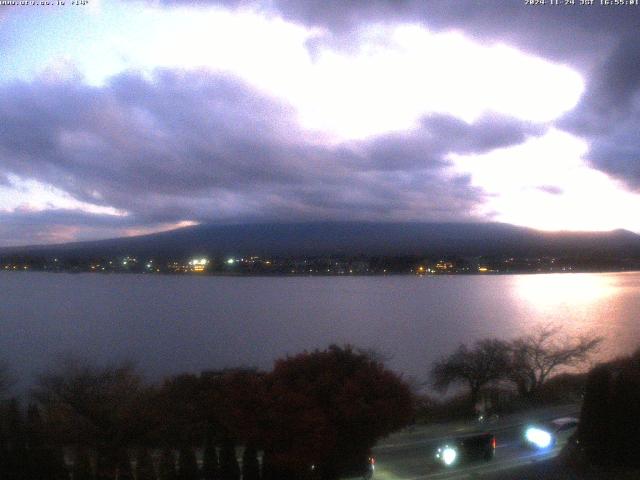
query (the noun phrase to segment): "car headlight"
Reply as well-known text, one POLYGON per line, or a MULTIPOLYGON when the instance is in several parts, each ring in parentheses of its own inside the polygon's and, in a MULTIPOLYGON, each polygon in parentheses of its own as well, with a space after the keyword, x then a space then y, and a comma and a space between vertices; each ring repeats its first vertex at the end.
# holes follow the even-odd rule
POLYGON ((454 464, 458 456, 458 453, 456 449, 447 445, 443 447, 439 448, 436 454, 436 458, 443 462, 447 466, 454 464))
POLYGON ((549 447, 551 444, 553 439, 552 435, 548 431, 535 427, 529 427, 525 432, 525 437, 528 442, 534 445, 538 448, 543 449, 549 447))

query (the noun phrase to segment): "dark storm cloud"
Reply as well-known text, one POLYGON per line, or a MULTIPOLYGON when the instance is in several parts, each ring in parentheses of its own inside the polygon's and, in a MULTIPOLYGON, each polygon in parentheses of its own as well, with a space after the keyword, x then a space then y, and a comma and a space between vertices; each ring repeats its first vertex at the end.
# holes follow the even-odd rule
POLYGON ((596 71, 591 86, 595 91, 584 100, 593 104, 593 108, 603 113, 610 111, 626 111, 631 105, 631 101, 640 87, 640 46, 638 42, 638 30, 632 34, 620 37, 618 44, 611 54, 596 71))
POLYGON ((625 114, 621 115, 612 123, 595 124, 591 126, 594 130, 591 135, 591 144, 589 159, 593 165, 615 175, 618 178, 637 190, 640 190, 640 108, 637 107, 637 98, 634 102, 636 106, 628 109, 625 114))
POLYGON ((616 125, 636 115, 636 100, 640 87, 640 47, 637 43, 637 34, 631 34, 621 35, 611 53, 592 70, 586 92, 577 108, 566 116, 562 123, 570 129, 588 134, 600 134, 615 129, 616 125))
POLYGON ((615 176, 636 190, 640 190, 640 48, 637 44, 637 34, 622 36, 612 54, 593 71, 585 94, 579 105, 559 122, 562 127, 589 140, 590 148, 588 159, 593 166, 615 176))
POLYGON ((304 172, 287 167, 287 161, 297 154, 296 147, 278 141, 278 127, 286 131, 292 126, 284 124, 290 115, 279 106, 255 95, 226 78, 211 78, 203 74, 184 76, 168 72, 160 72, 155 83, 149 83, 136 76, 120 76, 102 90, 78 84, 57 84, 42 82, 9 86, 0 92, 0 110, 5 121, 0 128, 0 150, 6 170, 53 184, 72 193, 81 200, 118 207, 146 210, 159 202, 175 205, 213 189, 246 189, 254 182, 275 183, 297 181, 304 172))
MULTIPOLYGON (((189 73, 161 70, 151 80, 130 72, 114 78, 105 87, 91 87, 78 82, 36 80, 32 83, 17 83, 0 88, 0 175, 13 174, 51 184, 88 203, 113 207, 129 212, 127 217, 52 214, 51 225, 68 232, 73 225, 87 225, 90 231, 157 225, 185 220, 211 221, 344 219, 391 220, 462 220, 471 218, 471 212, 482 199, 482 194, 470 185, 469 178, 448 173, 447 153, 473 153, 521 142, 526 136, 541 133, 539 128, 506 117, 485 117, 470 125, 442 114, 425 118, 413 131, 328 146, 317 139, 314 133, 300 130, 292 107, 258 93, 235 78, 203 72, 189 73)), ((26 236, 45 228, 47 213, 3 214, 3 230, 22 228, 26 236)))
POLYGON ((366 151, 362 166, 368 165, 381 170, 415 169, 428 165, 444 167, 448 165, 445 157, 450 153, 466 154, 483 153, 499 147, 504 147, 521 143, 530 136, 536 136, 544 133, 545 129, 539 125, 529 123, 498 115, 486 115, 471 124, 447 115, 436 114, 425 117, 415 131, 388 134, 374 138, 357 149, 366 151))

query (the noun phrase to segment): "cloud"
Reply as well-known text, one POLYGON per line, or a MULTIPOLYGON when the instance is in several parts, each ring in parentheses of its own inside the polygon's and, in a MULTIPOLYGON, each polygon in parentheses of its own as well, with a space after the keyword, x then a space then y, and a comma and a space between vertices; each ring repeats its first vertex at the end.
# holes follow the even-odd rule
POLYGON ((549 185, 545 185, 543 186, 539 186, 538 189, 542 192, 543 192, 554 195, 561 195, 564 191, 563 189, 557 186, 549 185))
MULTIPOLYGON (((216 65, 215 54, 202 47, 184 62, 153 70, 156 55, 141 63, 131 62, 89 86, 72 58, 56 63, 34 80, 0 84, 0 201, 3 189, 18 188, 12 178, 35 181, 77 201, 69 209, 59 209, 64 203, 48 202, 13 202, 0 229, 22 228, 26 237, 38 229, 45 237, 47 212, 53 212, 51 225, 72 236, 71 228, 86 222, 88 235, 149 230, 186 221, 209 222, 334 219, 455 220, 489 218, 486 184, 472 183, 469 172, 453 169, 450 158, 456 155, 471 159, 498 149, 520 145, 555 128, 567 131, 584 141, 590 165, 614 175, 635 188, 640 186, 638 151, 640 50, 633 41, 638 23, 628 9, 575 6, 528 7, 517 2, 379 0, 318 2, 281 0, 260 3, 248 0, 212 2, 146 1, 163 9, 178 5, 200 8, 214 4, 246 12, 239 24, 265 27, 241 45, 242 63, 223 63, 238 57, 232 47, 218 49, 223 66, 216 65), (285 54, 265 41, 263 62, 255 62, 256 44, 284 26, 291 31, 272 45, 295 45, 285 54), (567 92, 565 87, 580 86, 574 69, 581 71, 588 83, 578 106, 558 120, 557 116, 574 106, 582 91, 567 92), (126 213, 117 218, 101 219, 108 210, 126 213), (35 219, 31 230, 18 218, 35 219), (561 89, 549 83, 568 78, 561 89), (554 60, 553 64, 520 52, 554 60)), ((564 195, 564 186, 542 179, 530 188, 549 197, 564 195)), ((176 13, 192 20, 193 13, 183 9, 176 13)), ((180 60, 182 45, 171 52, 180 60)))
MULTIPOLYGON (((580 5, 578 0, 572 6, 560 1, 558 6, 548 5, 544 8, 529 6, 510 0, 497 0, 492 2, 433 0, 427 2, 418 0, 329 0, 322 2, 310 0, 275 0, 268 2, 245 0, 165 0, 153 3, 168 6, 209 6, 216 5, 232 9, 244 8, 271 12, 293 22, 322 29, 324 33, 316 34, 311 45, 326 44, 334 48, 358 48, 353 35, 373 25, 418 24, 432 31, 458 31, 485 44, 506 44, 535 55, 574 66, 586 73, 594 73, 590 87, 596 90, 592 103, 599 104, 601 109, 619 106, 638 88, 640 74, 639 47, 636 41, 638 24, 635 7, 618 7, 604 6, 596 2, 591 6, 580 5)), ((554 89, 541 81, 540 88, 554 89)))
POLYGON ((640 191, 640 109, 635 107, 620 118, 614 124, 603 126, 599 124, 595 127, 600 131, 591 134, 591 147, 588 158, 592 166, 611 174, 636 191, 640 191))
POLYGON ((637 218, 628 213, 640 209, 640 196, 626 189, 614 179, 589 165, 584 156, 589 150, 589 145, 581 138, 555 128, 550 128, 543 136, 529 139, 521 144, 493 150, 484 154, 466 155, 451 154, 450 158, 461 171, 471 173, 472 184, 482 186, 488 196, 482 207, 496 213, 496 219, 503 222, 550 230, 608 230, 619 228, 640 231, 640 225, 637 218))
POLYGON ((482 191, 469 186, 469 179, 461 174, 452 174, 444 157, 451 152, 465 153, 484 152, 496 147, 516 144, 528 136, 541 134, 540 127, 502 116, 484 117, 470 124, 445 115, 426 116, 415 130, 362 140, 328 145, 319 134, 299 128, 295 111, 287 104, 259 93, 236 78, 218 73, 160 70, 151 78, 135 73, 120 74, 103 87, 94 87, 71 81, 43 79, 0 86, 0 114, 5 121, 0 126, 0 172, 50 185, 83 203, 125 211, 125 216, 97 215, 78 210, 3 213, 3 242, 29 237, 37 241, 74 235, 88 237, 185 221, 208 222, 335 219, 400 220, 466 220, 475 218, 475 208, 482 199, 482 191), (71 229, 74 225, 84 227, 74 234, 71 229))
POLYGON ((635 190, 640 192, 640 114, 640 49, 630 35, 622 35, 614 49, 593 71, 588 93, 574 110, 565 115, 558 123, 564 128, 589 140, 591 147, 587 158, 594 167, 611 174, 635 190))
MULTIPOLYGON (((419 24, 432 31, 458 31, 484 44, 507 44, 526 52, 577 68, 587 76, 588 82, 581 104, 557 125, 588 140, 594 146, 589 158, 594 167, 614 175, 634 188, 640 187, 640 169, 636 153, 639 145, 633 140, 640 119, 635 106, 640 85, 640 47, 636 41, 638 24, 635 6, 614 7, 601 5, 597 2, 591 6, 580 5, 579 1, 567 5, 561 0, 558 5, 546 5, 542 8, 508 0, 490 2, 433 0, 427 2, 415 0, 357 0, 353 1, 331 0, 320 2, 309 0, 275 0, 271 2, 231 1, 191 2, 187 0, 166 0, 163 5, 204 5, 219 4, 227 8, 264 8, 268 4, 272 11, 288 20, 325 31, 308 42, 310 51, 318 51, 323 45, 337 50, 355 48, 354 35, 372 25, 408 23, 419 24)), ((538 87, 541 91, 553 92, 555 88, 541 77, 538 87)), ((521 96, 528 96, 528 92, 522 91, 521 96)))
POLYGON ((474 0, 426 0, 328 0, 321 2, 310 0, 275 0, 268 2, 244 0, 161 0, 150 2, 156 5, 175 6, 209 6, 216 5, 231 9, 248 8, 271 11, 291 21, 325 29, 328 34, 347 43, 351 34, 364 26, 372 24, 409 23, 421 24, 432 30, 459 30, 482 41, 507 43, 548 58, 580 61, 585 55, 590 56, 611 46, 610 38, 626 33, 632 33, 637 26, 633 8, 613 8, 596 4, 590 7, 579 5, 579 0, 573 5, 548 5, 543 8, 532 6, 510 0, 497 0, 489 2, 478 2, 474 0))
MULTIPOLYGON (((543 8, 531 7, 509 0, 489 2, 435 0, 428 2, 407 0, 401 1, 383 0, 343 2, 339 0, 319 3, 311 1, 281 0, 275 2, 277 11, 286 18, 309 25, 324 28, 328 32, 323 41, 335 46, 347 45, 353 32, 373 23, 393 23, 416 22, 436 31, 455 29, 486 44, 497 43, 510 45, 535 55, 572 66, 583 72, 588 80, 582 100, 578 107, 557 124, 563 128, 586 139, 593 147, 588 156, 592 166, 613 175, 635 189, 640 189, 640 167, 638 126, 640 122, 640 110, 637 106, 640 87, 640 47, 636 41, 638 24, 635 7, 613 8, 596 3, 592 6, 574 5, 547 5, 543 8)), ((538 89, 554 92, 554 87, 541 78, 538 89)))
POLYGON ((124 219, 106 215, 88 214, 84 212, 62 209, 42 211, 33 211, 21 209, 11 212, 0 212, 0 246, 6 246, 29 245, 51 243, 63 243, 78 240, 86 240, 121 236, 134 219, 124 219))

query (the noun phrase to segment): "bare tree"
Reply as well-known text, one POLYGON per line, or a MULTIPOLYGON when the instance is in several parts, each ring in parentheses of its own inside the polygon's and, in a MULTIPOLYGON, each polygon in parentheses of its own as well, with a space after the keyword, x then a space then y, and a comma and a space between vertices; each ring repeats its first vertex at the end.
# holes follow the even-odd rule
POLYGON ((510 344, 510 365, 508 371, 508 379, 514 383, 520 395, 527 398, 533 397, 544 382, 556 371, 566 368, 574 368, 586 362, 597 349, 602 341, 601 337, 586 335, 571 337, 560 335, 561 327, 545 324, 534 329, 533 333, 513 340, 510 344))
POLYGON ((435 363, 431 371, 432 382, 438 390, 445 391, 453 384, 463 384, 469 388, 472 405, 477 403, 481 389, 492 382, 497 381, 505 377, 507 368, 509 364, 509 345, 501 340, 493 339, 485 339, 475 343, 470 350, 466 345, 462 345, 452 354, 435 363))

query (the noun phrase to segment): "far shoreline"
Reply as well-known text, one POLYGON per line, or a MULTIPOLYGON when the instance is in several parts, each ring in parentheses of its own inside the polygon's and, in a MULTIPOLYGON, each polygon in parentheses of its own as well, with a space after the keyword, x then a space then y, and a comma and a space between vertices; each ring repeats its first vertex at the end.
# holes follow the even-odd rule
POLYGON ((368 277, 372 278, 391 277, 442 278, 460 276, 470 277, 518 275, 558 275, 585 274, 640 273, 640 269, 636 270, 582 270, 560 271, 520 271, 502 272, 498 271, 486 272, 435 273, 429 274, 422 274, 398 272, 376 273, 350 273, 346 274, 328 273, 248 273, 226 272, 197 273, 183 272, 179 273, 163 272, 138 272, 116 271, 95 272, 89 271, 55 271, 31 269, 0 269, 1 273, 25 274, 38 273, 53 274, 105 276, 112 275, 129 275, 159 277, 190 277, 203 278, 216 277, 239 278, 245 277, 254 278, 328 278, 332 277, 343 278, 368 277))

